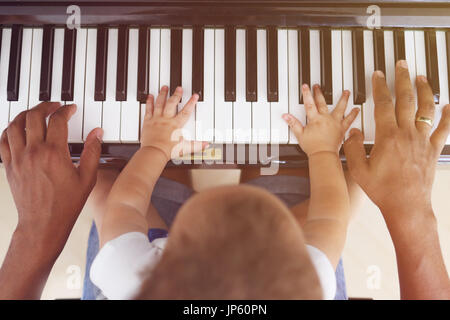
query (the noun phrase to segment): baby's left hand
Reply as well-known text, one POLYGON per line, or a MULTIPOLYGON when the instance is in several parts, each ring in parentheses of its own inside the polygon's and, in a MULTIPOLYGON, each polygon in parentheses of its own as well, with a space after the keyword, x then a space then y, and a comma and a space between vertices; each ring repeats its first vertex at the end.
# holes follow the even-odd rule
POLYGON ((168 86, 163 86, 155 102, 153 95, 148 96, 146 104, 146 109, 141 136, 141 148, 147 147, 151 147, 161 150, 166 156, 167 160, 188 153, 200 151, 209 145, 205 142, 185 141, 182 137, 181 130, 188 120, 195 107, 199 97, 195 93, 185 105, 182 110, 177 113, 177 107, 182 97, 183 91, 181 87, 177 87, 173 95, 168 100, 168 86))
POLYGON ((349 96, 349 91, 344 91, 341 98, 334 109, 330 114, 323 95, 318 85, 314 85, 314 98, 307 84, 303 85, 302 90, 307 119, 307 125, 303 126, 301 122, 293 116, 289 114, 284 114, 283 118, 287 123, 295 135, 301 148, 309 157, 315 153, 324 152, 329 152, 338 153, 344 138, 345 133, 358 114, 359 108, 354 108, 344 119, 344 114, 346 109, 349 96))

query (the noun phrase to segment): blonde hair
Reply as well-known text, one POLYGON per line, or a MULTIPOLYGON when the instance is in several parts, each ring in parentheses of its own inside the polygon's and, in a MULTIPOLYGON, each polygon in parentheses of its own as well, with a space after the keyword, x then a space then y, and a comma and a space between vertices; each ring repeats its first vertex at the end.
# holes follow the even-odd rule
POLYGON ((190 199, 180 211, 171 231, 167 245, 160 262, 143 285, 139 299, 321 299, 321 291, 318 279, 306 249, 300 228, 286 207, 277 198, 265 191, 254 187, 235 186, 217 189, 190 199))

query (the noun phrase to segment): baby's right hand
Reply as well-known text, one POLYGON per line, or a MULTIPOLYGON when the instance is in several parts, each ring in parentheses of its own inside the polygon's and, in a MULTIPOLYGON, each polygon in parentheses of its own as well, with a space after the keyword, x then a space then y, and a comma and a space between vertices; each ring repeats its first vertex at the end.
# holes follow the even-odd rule
POLYGON ((148 96, 146 104, 146 111, 143 123, 141 135, 141 148, 149 147, 157 149, 164 153, 167 160, 171 160, 172 156, 178 157, 185 153, 189 153, 203 150, 208 144, 207 142, 187 141, 182 138, 181 131, 175 132, 181 129, 185 125, 194 109, 198 99, 198 95, 194 94, 185 105, 177 114, 177 107, 182 97, 183 91, 181 87, 177 87, 173 95, 168 98, 168 86, 163 86, 156 100, 155 102, 153 95, 148 96), (179 145, 181 148, 174 148, 179 145))
POLYGON ((319 85, 314 85, 314 98, 308 86, 304 83, 302 90, 307 119, 307 125, 303 126, 300 121, 290 114, 284 114, 283 118, 287 123, 296 137, 302 150, 309 156, 321 152, 329 152, 338 153, 344 138, 345 133, 358 114, 359 108, 354 108, 344 119, 344 114, 346 109, 349 96, 349 91, 344 91, 341 98, 332 112, 330 113, 319 85))

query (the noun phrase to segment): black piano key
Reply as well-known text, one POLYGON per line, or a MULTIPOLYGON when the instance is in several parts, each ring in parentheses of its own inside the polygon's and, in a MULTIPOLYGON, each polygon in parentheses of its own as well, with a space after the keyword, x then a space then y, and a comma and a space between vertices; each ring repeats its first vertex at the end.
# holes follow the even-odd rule
POLYGON ((256 28, 251 26, 246 29, 246 102, 257 102, 257 33, 256 28))
POLYGON ((54 41, 54 27, 49 25, 43 26, 43 39, 42 48, 41 65, 40 82, 39 101, 50 101, 51 97, 52 77, 53 63, 54 41))
POLYGON ((353 30, 352 35, 352 55, 353 65, 352 63, 353 71, 353 96, 355 105, 359 105, 363 104, 366 100, 365 77, 364 52, 364 45, 363 30, 353 30))
POLYGON ((193 28, 193 45, 192 68, 192 94, 196 93, 200 96, 198 101, 203 101, 204 65, 203 60, 204 62, 204 31, 203 27, 197 26, 193 28))
POLYGON ((236 31, 235 27, 226 27, 225 30, 225 81, 225 101, 229 101, 232 102, 236 101, 236 31))
POLYGON ((63 60, 62 80, 61 93, 61 101, 73 101, 74 83, 75 65, 76 47, 76 43, 77 29, 70 29, 66 28, 64 37, 63 60))
POLYGON ((437 50, 436 39, 436 35, 435 31, 431 30, 424 31, 425 43, 426 64, 427 70, 427 78, 432 90, 434 98, 435 103, 439 105, 440 95, 439 74, 438 65, 437 50))
POLYGON ((129 29, 125 26, 120 26, 118 30, 118 47, 117 68, 116 91, 116 101, 126 101, 127 97, 127 84, 128 62, 128 50, 129 40, 128 42, 129 34, 129 29))
POLYGON ((171 29, 171 51, 170 64, 171 62, 170 69, 170 96, 175 92, 176 88, 182 84, 182 29, 171 29))
POLYGON ((149 81, 149 74, 150 52, 150 30, 147 26, 143 26, 139 28, 138 59, 138 69, 139 71, 137 75, 137 100, 142 103, 145 103, 148 95, 149 81))
POLYGON ((107 72, 108 38, 108 28, 104 26, 100 26, 97 30, 96 62, 95 88, 94 97, 94 101, 106 101, 106 82, 107 72))
POLYGON ((405 50, 405 44, 404 31, 399 29, 397 29, 393 31, 394 41, 394 51, 395 63, 399 60, 404 60, 406 59, 405 50))
POLYGON ((331 29, 321 29, 320 32, 320 44, 321 78, 321 88, 327 104, 333 104, 333 97, 332 74, 332 57, 331 34, 331 29))
POLYGON ((374 66, 375 70, 382 71, 384 75, 386 73, 385 60, 384 34, 384 32, 380 29, 376 29, 373 31, 373 35, 374 61, 374 66))
POLYGON ((277 27, 269 27, 266 34, 267 36, 267 91, 268 97, 267 95, 268 102, 278 102, 278 48, 277 27))
POLYGON ((21 62, 22 40, 23 31, 23 27, 19 25, 13 25, 12 28, 11 39, 10 56, 10 60, 8 73, 7 90, 7 101, 18 101, 19 89, 20 76, 21 62))
POLYGON ((299 103, 303 104, 302 88, 301 88, 304 83, 310 86, 310 38, 309 29, 303 28, 298 30, 298 56, 299 62, 298 60, 299 84, 299 103))

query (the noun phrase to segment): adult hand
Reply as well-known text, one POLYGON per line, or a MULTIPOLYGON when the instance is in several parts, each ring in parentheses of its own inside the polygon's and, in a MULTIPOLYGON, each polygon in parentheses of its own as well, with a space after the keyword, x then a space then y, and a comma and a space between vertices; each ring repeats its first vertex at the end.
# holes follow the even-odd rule
POLYGON ((0 144, 0 153, 18 212, 18 224, 15 232, 24 235, 30 246, 34 248, 37 255, 44 256, 50 260, 55 259, 63 248, 75 222, 85 203, 89 194, 96 182, 96 174, 101 148, 102 130, 97 128, 90 133, 86 140, 79 167, 72 163, 67 143, 68 135, 68 122, 76 109, 76 105, 62 106, 58 103, 44 102, 29 110, 22 112, 13 120, 2 134, 0 144), (50 116, 47 128, 45 119, 50 116))
POLYGON ((435 107, 432 91, 425 76, 419 76, 416 81, 418 102, 418 108, 416 113, 416 101, 408 71, 406 61, 398 61, 396 68, 396 78, 395 82, 396 94, 395 106, 382 72, 375 72, 372 79, 373 83, 373 93, 375 105, 375 114, 376 132, 375 143, 368 159, 363 147, 363 135, 359 130, 353 129, 350 134, 350 138, 345 142, 344 146, 350 172, 352 176, 384 214, 386 220, 394 219, 400 223, 409 221, 413 212, 431 212, 431 191, 435 173, 435 167, 450 130, 450 105, 444 108, 441 120, 435 131, 431 134, 432 127, 424 122, 415 121, 417 116, 434 119, 435 107))

